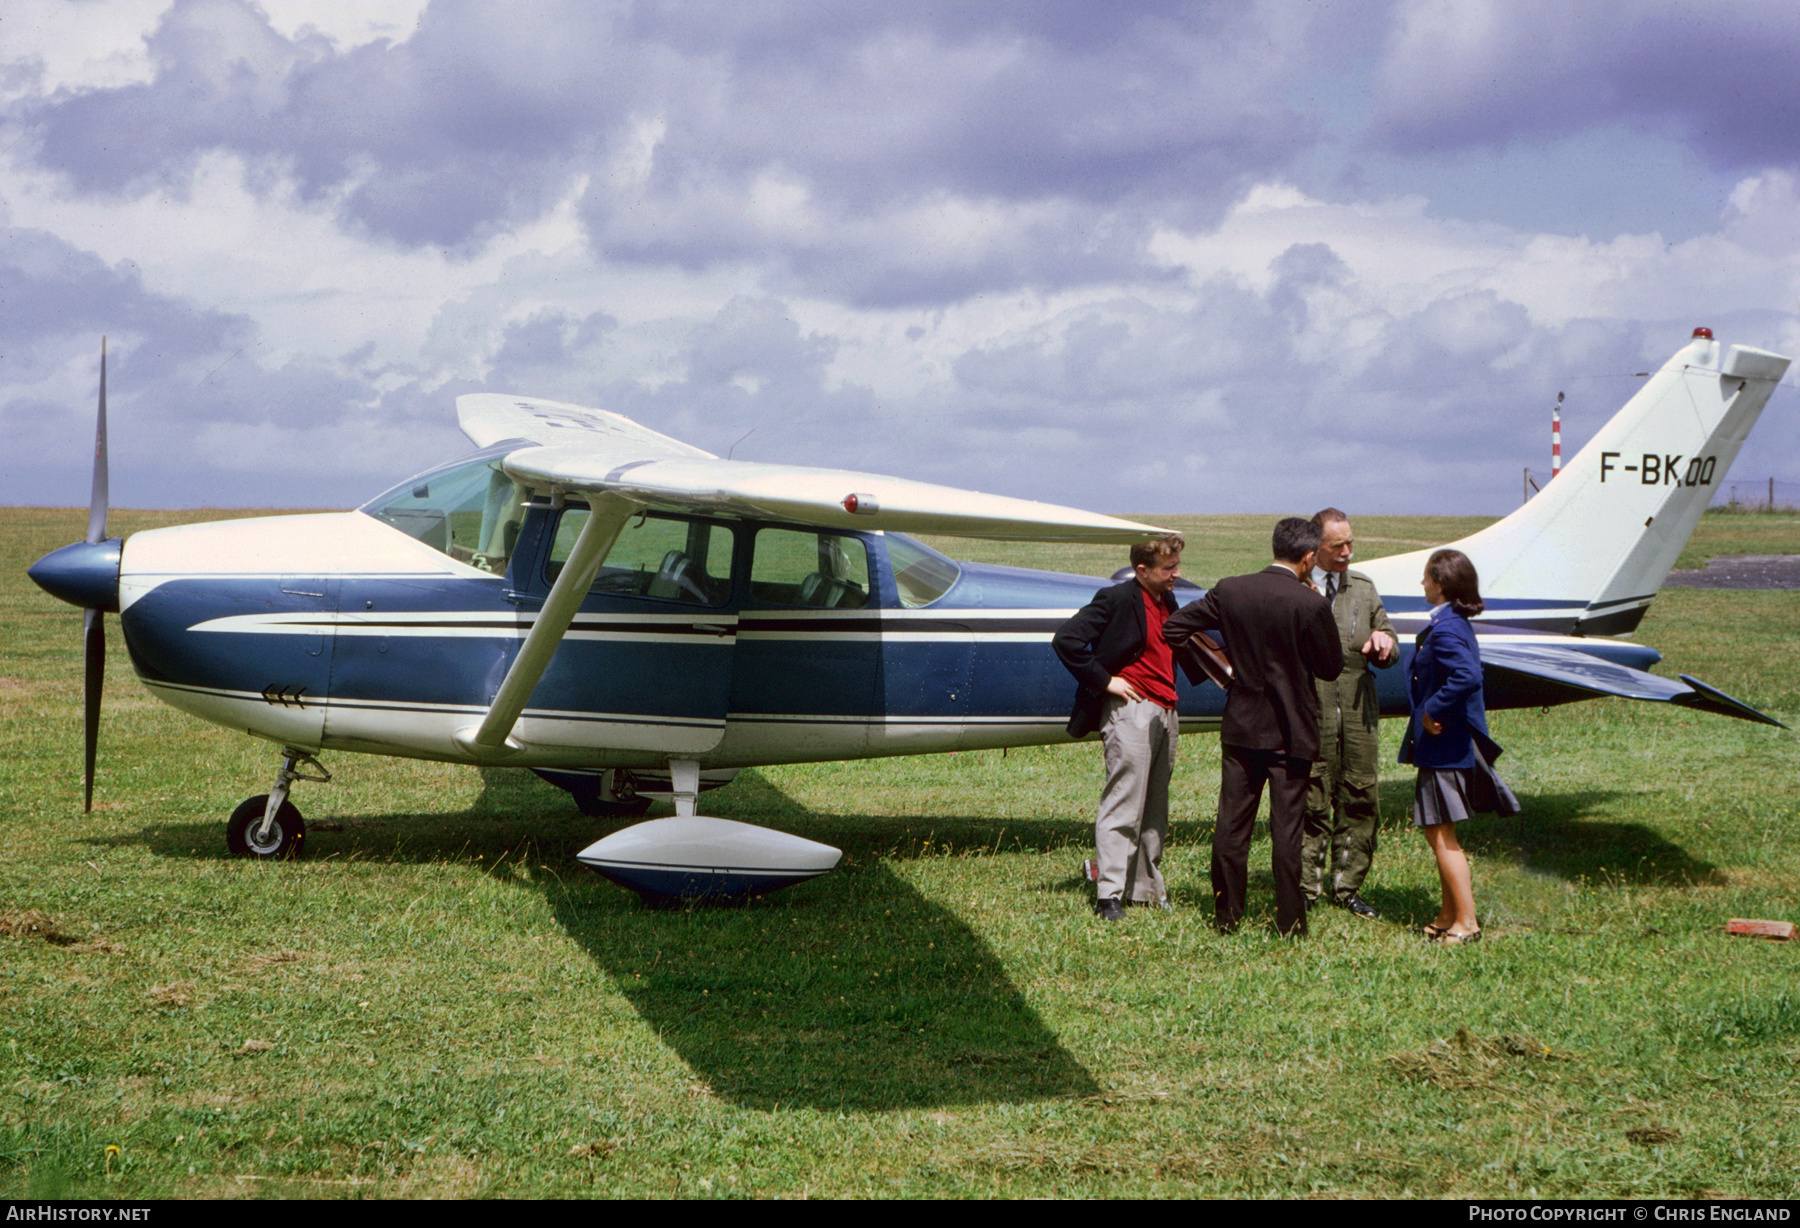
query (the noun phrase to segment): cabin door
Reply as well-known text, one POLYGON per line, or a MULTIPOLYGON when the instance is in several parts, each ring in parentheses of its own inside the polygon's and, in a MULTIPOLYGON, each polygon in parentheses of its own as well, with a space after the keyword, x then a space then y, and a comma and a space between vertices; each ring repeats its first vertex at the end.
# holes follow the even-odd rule
MULTIPOLYGON (((655 758, 702 756, 717 746, 724 734, 738 620, 732 597, 737 532, 727 524, 693 518, 647 514, 632 519, 621 532, 519 722, 519 740, 538 746, 651 752, 655 758)), ((537 576, 529 578, 539 605, 568 557, 589 513, 584 507, 562 511, 537 576)))

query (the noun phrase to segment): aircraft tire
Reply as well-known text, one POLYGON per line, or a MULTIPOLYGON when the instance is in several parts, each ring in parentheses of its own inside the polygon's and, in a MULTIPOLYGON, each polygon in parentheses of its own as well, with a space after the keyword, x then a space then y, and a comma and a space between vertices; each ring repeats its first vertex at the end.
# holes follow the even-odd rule
POLYGON ((572 797, 583 814, 590 817, 613 818, 634 817, 646 813, 651 804, 651 798, 642 795, 636 796, 627 801, 615 801, 603 799, 597 790, 572 791, 572 797))
POLYGON ((305 844, 305 824, 299 810, 285 800, 277 812, 275 829, 266 843, 255 843, 253 832, 260 824, 268 802, 268 794, 248 798, 235 809, 228 821, 226 836, 227 847, 232 856, 268 860, 295 860, 303 855, 305 844))

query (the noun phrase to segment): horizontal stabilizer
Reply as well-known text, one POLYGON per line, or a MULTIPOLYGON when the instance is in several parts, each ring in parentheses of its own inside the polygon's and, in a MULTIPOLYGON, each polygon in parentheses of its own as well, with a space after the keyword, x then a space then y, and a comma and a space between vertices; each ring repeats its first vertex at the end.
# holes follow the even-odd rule
POLYGON ((1788 728, 1785 724, 1688 675, 1679 675, 1694 691, 1690 696, 1677 696, 1674 701, 1685 706, 1784 728, 1788 728))
POLYGON ((1664 702, 1786 728, 1782 723, 1721 692, 1685 675, 1678 681, 1610 662, 1572 648, 1482 643, 1481 649, 1487 704, 1490 709, 1557 705, 1602 695, 1651 702, 1664 702))

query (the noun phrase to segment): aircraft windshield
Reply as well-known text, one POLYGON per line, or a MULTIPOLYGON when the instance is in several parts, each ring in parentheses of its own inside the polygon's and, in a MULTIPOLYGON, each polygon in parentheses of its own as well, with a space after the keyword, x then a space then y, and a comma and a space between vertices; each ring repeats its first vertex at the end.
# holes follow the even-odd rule
POLYGON ((365 505, 361 510, 460 561, 497 575, 504 572, 518 536, 528 492, 513 481, 501 470, 502 454, 464 460, 420 476, 365 505))
POLYGON ((943 596, 955 583, 960 575, 960 567, 956 562, 905 534, 889 532, 886 536, 889 556, 901 605, 906 608, 916 608, 929 605, 943 596))

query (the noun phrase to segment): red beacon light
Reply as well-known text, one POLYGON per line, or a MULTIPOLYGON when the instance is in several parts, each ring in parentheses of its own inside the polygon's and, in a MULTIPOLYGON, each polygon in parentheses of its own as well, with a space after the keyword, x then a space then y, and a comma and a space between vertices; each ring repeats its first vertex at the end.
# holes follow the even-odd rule
POLYGON ((1693 330, 1692 337, 1695 339, 1705 339, 1710 340, 1714 339, 1712 329, 1705 327, 1698 327, 1693 330))
POLYGON ((855 515, 875 515, 879 510, 879 503, 873 495, 865 493, 851 493, 842 500, 842 505, 848 513, 855 515))

